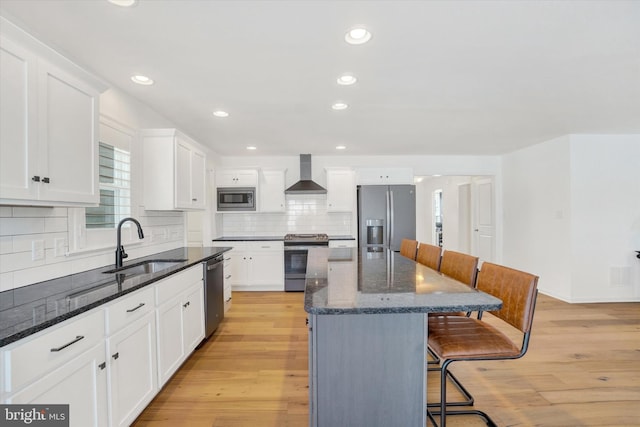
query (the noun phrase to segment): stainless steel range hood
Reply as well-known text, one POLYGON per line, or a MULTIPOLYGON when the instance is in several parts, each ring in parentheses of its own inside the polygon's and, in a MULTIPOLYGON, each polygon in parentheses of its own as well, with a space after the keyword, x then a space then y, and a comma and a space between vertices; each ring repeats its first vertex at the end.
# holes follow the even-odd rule
POLYGON ((287 189, 285 190, 285 194, 326 194, 327 190, 312 180, 311 158, 311 154, 300 154, 300 180, 287 189))

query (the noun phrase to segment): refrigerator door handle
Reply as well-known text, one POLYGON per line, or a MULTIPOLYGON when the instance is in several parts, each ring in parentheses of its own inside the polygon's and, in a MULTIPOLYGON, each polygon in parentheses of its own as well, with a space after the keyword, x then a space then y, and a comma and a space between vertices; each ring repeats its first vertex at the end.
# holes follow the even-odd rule
POLYGON ((391 209, 389 195, 389 191, 388 188, 385 194, 386 198, 386 214, 385 223, 386 221, 385 228, 386 226, 385 233, 385 235, 386 233, 384 245, 386 248, 390 248, 390 243, 391 233, 390 226, 391 228, 390 219, 390 215, 391 209))
POLYGON ((394 232, 394 210, 395 208, 394 203, 393 192, 390 188, 388 191, 389 197, 389 204, 390 208, 389 221, 390 227, 389 225, 390 234, 389 245, 388 243, 389 248, 393 249, 393 243, 395 239, 394 232))

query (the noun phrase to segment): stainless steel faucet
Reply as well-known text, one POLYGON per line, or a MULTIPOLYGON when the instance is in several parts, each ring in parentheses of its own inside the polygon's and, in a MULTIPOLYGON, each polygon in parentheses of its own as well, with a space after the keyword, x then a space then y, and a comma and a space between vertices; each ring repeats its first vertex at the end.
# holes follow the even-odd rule
POLYGON ((136 224, 138 232, 139 240, 144 238, 143 230, 139 222, 135 219, 131 217, 127 217, 120 221, 117 227, 117 246, 115 254, 115 267, 118 268, 122 267, 123 259, 129 257, 124 250, 124 248, 121 244, 121 229, 124 222, 130 221, 136 224))

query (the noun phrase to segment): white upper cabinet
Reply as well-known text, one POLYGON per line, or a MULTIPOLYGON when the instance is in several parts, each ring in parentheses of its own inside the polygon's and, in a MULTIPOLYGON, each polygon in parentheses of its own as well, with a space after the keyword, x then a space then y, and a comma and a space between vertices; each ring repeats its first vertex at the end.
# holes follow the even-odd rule
MULTIPOLYGON (((106 88, 95 83, 95 78, 78 70, 64 58, 50 52, 44 57, 4 35, 0 40, 0 151, 0 204, 55 206, 89 206, 99 204, 98 175, 98 139, 99 93, 106 88)), ((6 20, 3 25, 10 27, 6 20)))
POLYGON ((258 171, 255 169, 234 169, 232 170, 220 170, 216 171, 216 187, 257 187, 258 183, 258 171))
POLYGON ((414 184, 413 178, 414 177, 412 168, 363 168, 357 170, 357 185, 391 185, 414 184))
POLYGON ((355 172, 350 169, 326 168, 327 188, 327 212, 352 212, 356 210, 356 191, 355 172))
POLYGON ((260 212, 285 212, 286 208, 285 199, 285 170, 260 170, 259 200, 260 202, 258 208, 260 212))
POLYGON ((197 144, 179 131, 175 129, 149 129, 142 131, 144 176, 144 204, 146 210, 204 210, 206 206, 206 154, 197 148, 197 144))

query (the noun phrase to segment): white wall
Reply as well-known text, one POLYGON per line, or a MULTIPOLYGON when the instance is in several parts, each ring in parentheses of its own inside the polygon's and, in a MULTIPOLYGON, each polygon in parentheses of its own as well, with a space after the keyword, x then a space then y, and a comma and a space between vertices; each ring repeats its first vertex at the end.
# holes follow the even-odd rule
POLYGON ((505 264, 540 276, 539 291, 570 302, 625 301, 640 300, 640 261, 634 258, 634 250, 640 250, 640 182, 638 178, 640 167, 640 135, 619 136, 571 135, 549 141, 503 156, 503 220, 504 226, 503 251, 505 264), (625 280, 627 285, 613 284, 625 280))
MULTIPOLYGON (((68 254, 73 212, 73 208, 49 207, 22 207, 0 206, 0 291, 6 290, 114 263, 116 235, 113 230, 113 246, 106 248, 95 248, 76 253, 68 254), (32 261, 32 241, 43 241, 45 246, 45 259, 32 261), (63 240, 63 251, 56 250, 56 243, 63 240)), ((142 151, 138 138, 134 138, 132 149, 132 216, 140 220, 145 233, 145 240, 140 243, 135 235, 130 243, 125 246, 130 259, 184 246, 186 238, 185 223, 185 215, 181 212, 159 212, 145 211, 142 205, 142 151)), ((145 105, 116 89, 109 89, 100 96, 101 114, 135 131, 144 128, 158 128, 175 127, 172 123, 145 105)))
POLYGON ((533 273, 539 276, 539 290, 545 293, 567 301, 571 301, 571 276, 569 267, 571 262, 570 209, 571 190, 570 179, 569 137, 567 136, 539 144, 504 156, 503 163, 503 261, 505 265, 533 273))
POLYGON ((571 256, 573 297, 571 301, 617 301, 640 300, 640 260, 635 257, 635 250, 640 250, 640 135, 613 136, 603 135, 572 135, 570 140, 571 152, 571 213, 572 252, 571 256))

